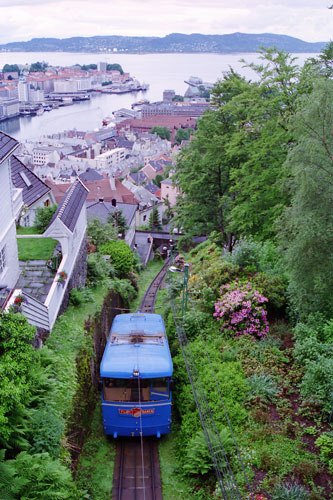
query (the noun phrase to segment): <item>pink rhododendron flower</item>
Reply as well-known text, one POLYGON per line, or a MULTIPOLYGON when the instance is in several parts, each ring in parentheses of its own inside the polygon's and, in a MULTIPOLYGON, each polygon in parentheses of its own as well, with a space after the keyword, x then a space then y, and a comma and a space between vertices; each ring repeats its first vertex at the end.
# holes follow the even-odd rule
POLYGON ((269 327, 267 319, 267 314, 263 304, 269 300, 253 288, 250 282, 242 285, 237 278, 234 283, 227 285, 223 285, 220 290, 221 296, 219 300, 215 303, 215 311, 214 316, 218 321, 222 322, 221 326, 221 330, 227 329, 236 336, 245 335, 251 335, 257 338, 265 336, 269 331, 269 327))

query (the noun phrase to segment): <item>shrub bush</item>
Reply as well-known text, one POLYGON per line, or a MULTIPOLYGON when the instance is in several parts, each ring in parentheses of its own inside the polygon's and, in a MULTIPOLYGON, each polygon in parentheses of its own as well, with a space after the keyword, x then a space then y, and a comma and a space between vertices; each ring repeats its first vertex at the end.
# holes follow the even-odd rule
POLYGON ((132 251, 125 241, 121 240, 114 240, 116 241, 111 241, 103 245, 99 248, 100 253, 106 255, 110 255, 110 259, 117 273, 118 277, 123 277, 130 272, 133 266, 134 262, 133 253, 132 251))
POLYGON ((329 358, 333 358, 333 344, 325 344, 318 341, 315 337, 311 336, 301 341, 297 341, 294 348, 293 354, 295 359, 299 364, 304 365, 310 361, 317 361, 320 356, 323 356, 329 358))
MULTIPOLYGON (((78 490, 72 480, 70 471, 63 466, 60 461, 51 459, 48 453, 30 454, 26 452, 21 452, 15 459, 7 462, 6 465, 9 469, 12 480, 10 487, 11 499, 18 498, 26 500, 44 500, 48 498, 56 500, 81 500, 85 498, 89 498, 86 493, 78 490)), ((0 477, 0 490, 2 485, 2 481, 0 477)))
POLYGON ((333 371, 333 359, 322 356, 320 356, 314 361, 308 361, 306 365, 306 370, 300 386, 301 394, 306 400, 311 401, 315 400, 319 402, 323 409, 324 413, 329 414, 331 411, 333 404, 333 393, 332 389, 333 371))
MULTIPOLYGON (((190 441, 186 450, 186 462, 184 466, 185 471, 190 474, 204 474, 210 471, 213 467, 212 459, 207 441, 203 431, 199 430, 190 441)), ((234 450, 234 442, 230 431, 224 426, 219 433, 219 438, 222 446, 220 455, 225 454, 227 458, 230 458, 234 450)), ((215 436, 211 431, 210 436, 211 441, 217 445, 219 445, 218 436, 215 436)))
POLYGON ((88 253, 87 268, 87 285, 93 287, 94 287, 108 279, 114 276, 115 270, 111 263, 104 258, 101 254, 97 253, 88 253))
POLYGON ((333 474, 333 432, 328 432, 322 434, 315 442, 316 446, 320 447, 320 458, 323 463, 328 466, 330 474, 333 474))
POLYGON ((274 488, 272 494, 272 500, 309 500, 309 493, 301 486, 295 483, 287 482, 285 483, 278 483, 274 488))
POLYGON ((248 399, 252 400, 258 398, 265 402, 269 401, 274 402, 276 398, 278 391, 279 390, 273 378, 269 375, 259 375, 255 374, 247 379, 250 389, 248 399))
POLYGON ((29 453, 38 453, 47 452, 52 458, 58 458, 60 451, 60 440, 64 432, 64 422, 60 417, 55 415, 52 407, 45 407, 34 411, 29 427, 29 434, 28 436, 32 445, 29 453))
POLYGON ((39 234, 41 234, 45 231, 49 224, 53 216, 57 209, 57 205, 51 205, 53 206, 43 207, 37 207, 36 212, 34 224, 34 226, 39 234))
POLYGON ((222 322, 221 331, 228 331, 230 334, 238 336, 243 335, 251 335, 257 338, 264 337, 269 332, 269 328, 267 318, 267 314, 263 306, 267 299, 252 287, 251 283, 240 284, 237 280, 230 284, 223 285, 220 290, 222 295, 219 300, 215 304, 215 311, 214 316, 217 320, 222 322))
POLYGON ((94 302, 93 301, 93 295, 91 291, 87 288, 83 287, 79 288, 73 288, 70 292, 70 303, 75 306, 78 306, 84 303, 94 302))

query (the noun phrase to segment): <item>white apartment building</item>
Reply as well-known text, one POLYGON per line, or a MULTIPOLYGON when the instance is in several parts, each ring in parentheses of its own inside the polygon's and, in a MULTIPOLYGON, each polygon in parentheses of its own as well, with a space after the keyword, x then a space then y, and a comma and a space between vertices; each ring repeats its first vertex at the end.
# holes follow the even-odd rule
POLYGON ((33 164, 38 165, 44 165, 48 163, 56 163, 60 160, 60 156, 58 152, 53 149, 55 148, 51 147, 43 146, 45 147, 34 148, 33 151, 33 159, 32 157, 33 164))
POLYGON ((5 99, 1 99, 0 102, 1 107, 2 105, 3 112, 3 116, 9 117, 13 116, 17 116, 19 113, 19 100, 16 98, 7 98, 5 99))
POLYGON ((44 101, 44 92, 43 90, 35 89, 30 89, 29 96, 31 102, 40 102, 44 101))
POLYGON ((19 79, 18 86, 18 98, 20 102, 28 102, 29 100, 29 85, 26 81, 20 80, 19 79))
POLYGON ((54 83, 54 92, 59 93, 65 93, 76 92, 77 90, 77 81, 75 80, 55 80, 54 83))
POLYGON ((117 169, 118 164, 125 159, 126 152, 126 148, 114 148, 116 149, 109 150, 95 157, 96 169, 108 172, 109 174, 113 174, 117 169))

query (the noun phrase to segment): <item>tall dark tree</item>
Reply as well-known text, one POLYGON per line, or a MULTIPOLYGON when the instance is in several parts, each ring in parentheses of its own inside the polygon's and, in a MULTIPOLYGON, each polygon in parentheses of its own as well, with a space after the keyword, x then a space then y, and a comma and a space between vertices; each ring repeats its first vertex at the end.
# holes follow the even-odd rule
POLYGON ((281 238, 286 252, 286 261, 290 274, 290 290, 293 301, 302 318, 310 312, 318 311, 325 312, 331 317, 333 316, 333 259, 332 255, 333 241, 333 138, 333 80, 321 78, 315 82, 313 92, 299 100, 299 108, 291 123, 293 133, 297 142, 288 155, 286 165, 291 171, 293 175, 292 187, 293 195, 291 206, 286 209, 280 223, 281 238))

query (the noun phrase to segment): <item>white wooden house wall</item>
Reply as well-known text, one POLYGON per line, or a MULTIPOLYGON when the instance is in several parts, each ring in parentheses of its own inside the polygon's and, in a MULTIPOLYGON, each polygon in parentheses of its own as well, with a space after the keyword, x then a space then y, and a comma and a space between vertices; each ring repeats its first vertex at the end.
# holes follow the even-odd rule
MULTIPOLYGON (((0 283, 5 285, 9 288, 13 288, 17 281, 19 274, 18 252, 17 247, 15 217, 13 201, 13 191, 11 182, 11 178, 9 156, 0 163, 0 193, 1 205, 0 230, 0 252, 5 260, 5 265, 0 275, 0 283)), ((19 193, 15 191, 17 204, 21 204, 19 193)))
POLYGON ((86 211, 85 204, 82 208, 73 233, 62 223, 60 219, 56 218, 52 224, 43 234, 44 237, 49 237, 58 240, 61 245, 62 255, 62 260, 58 269, 58 273, 65 272, 68 278, 65 282, 61 284, 54 280, 44 304, 48 307, 49 313, 50 330, 51 330, 57 317, 68 283, 76 262, 83 241, 85 237, 87 222, 86 211))
POLYGON ((27 209, 26 213, 24 215, 21 220, 21 226, 26 227, 30 227, 34 225, 36 215, 36 211, 38 207, 43 207, 47 206, 47 201, 52 207, 56 202, 52 191, 50 191, 44 195, 27 209))

